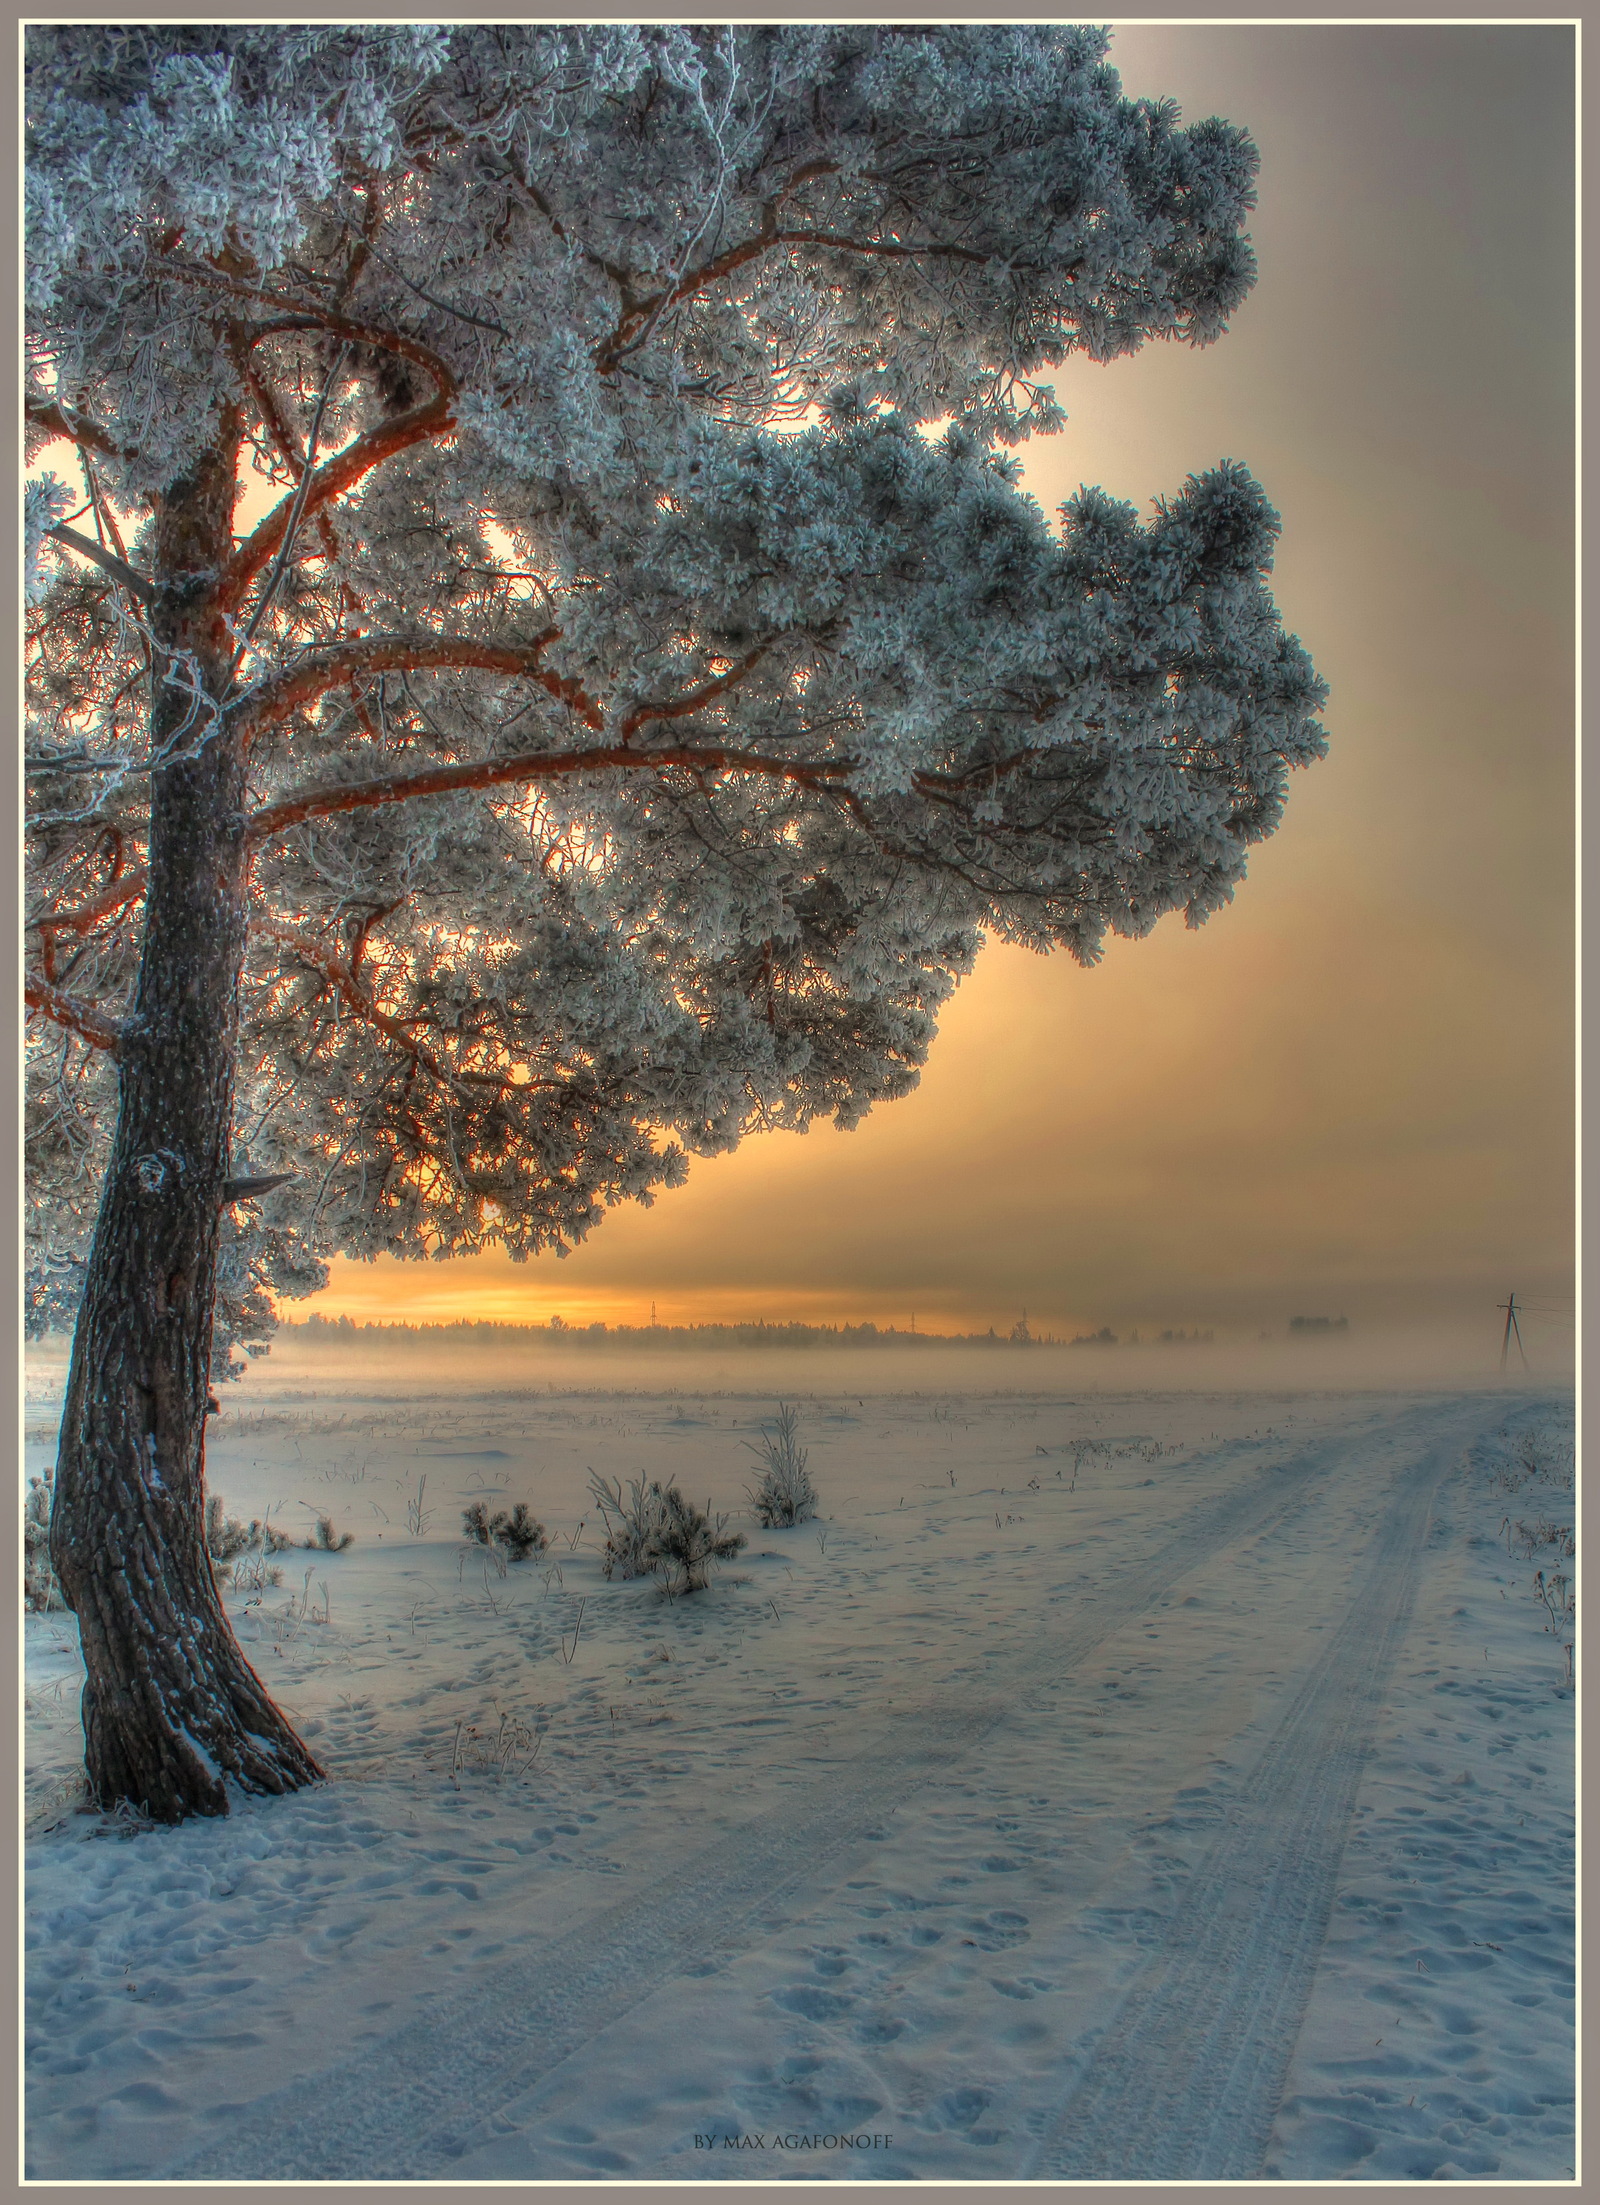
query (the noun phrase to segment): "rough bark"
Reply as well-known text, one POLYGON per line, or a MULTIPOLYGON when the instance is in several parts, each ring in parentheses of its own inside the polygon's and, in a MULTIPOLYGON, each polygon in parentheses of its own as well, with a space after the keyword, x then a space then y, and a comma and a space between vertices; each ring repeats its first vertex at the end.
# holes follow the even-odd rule
POLYGON ((285 1792, 322 1774, 242 1655, 225 1614, 204 1540, 204 1450, 217 1261, 229 1160, 239 989, 246 930, 243 737, 192 690, 222 697, 232 643, 214 611, 214 578, 230 552, 234 454, 227 438, 209 462, 168 494, 159 516, 152 736, 172 756, 153 777, 146 922, 135 1002, 119 1046, 119 1115, 76 1328, 62 1427, 51 1538, 52 1562, 79 1624, 87 1675, 82 1704, 89 1782, 101 1805, 127 1800, 161 1822, 228 1811, 227 1779, 250 1791, 285 1792))

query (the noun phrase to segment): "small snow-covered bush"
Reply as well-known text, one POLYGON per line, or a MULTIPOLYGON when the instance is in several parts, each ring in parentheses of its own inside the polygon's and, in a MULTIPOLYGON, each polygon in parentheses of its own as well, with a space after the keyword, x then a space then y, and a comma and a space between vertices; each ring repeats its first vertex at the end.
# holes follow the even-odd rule
POLYGON ((727 1534, 725 1518, 687 1503, 675 1485, 634 1478, 625 1497, 619 1480, 610 1481, 590 1470, 590 1490, 607 1532, 601 1556, 603 1575, 629 1579, 652 1574, 671 1595, 705 1589, 711 1564, 739 1552, 746 1543, 743 1534, 727 1534))
MULTIPOLYGON (((219 1493, 207 1497, 204 1522, 207 1552, 213 1563, 218 1583, 225 1588, 259 1593, 282 1582, 282 1570, 268 1566, 267 1556, 290 1550, 296 1544, 289 1534, 255 1518, 247 1525, 226 1515, 224 1499, 219 1493)), ((340 1551, 337 1546, 323 1551, 340 1551)))
POLYGON ((1506 1540, 1508 1556, 1512 1553, 1513 1546, 1520 1546, 1525 1559, 1531 1561, 1536 1551, 1551 1545, 1557 1550, 1557 1561, 1575 1555, 1574 1525, 1562 1523, 1547 1515, 1539 1515, 1532 1524, 1519 1518, 1515 1523, 1508 1517, 1502 1520, 1502 1535, 1506 1540))
POLYGON ((816 1491, 807 1469, 808 1451, 797 1444, 798 1417, 794 1407, 779 1403, 775 1431, 763 1432, 759 1442, 746 1444, 763 1468, 757 1485, 747 1491, 759 1524, 767 1529, 792 1526, 812 1519, 816 1513, 816 1491))
POLYGON ((508 1516, 497 1517, 492 1528, 496 1542, 506 1551, 512 1560, 524 1560, 531 1554, 540 1554, 549 1546, 549 1537, 543 1525, 533 1519, 525 1504, 517 1502, 508 1516))
POLYGON ((1573 1453, 1570 1443, 1546 1429, 1535 1429, 1521 1434, 1517 1448, 1517 1458, 1527 1477, 1540 1479, 1564 1490, 1570 1490, 1573 1482, 1573 1453))
POLYGON ((1491 1480, 1491 1489, 1515 1494, 1531 1481, 1538 1481, 1560 1491, 1572 1491, 1574 1479, 1574 1454, 1570 1438, 1540 1426, 1522 1431, 1512 1443, 1504 1432, 1500 1435, 1503 1444, 1500 1462, 1491 1480))
POLYGON ((646 1482, 642 1474, 631 1481, 625 1498, 620 1480, 609 1481, 591 1469, 589 1473, 590 1490, 607 1533, 602 1551, 602 1570, 605 1577, 636 1578, 651 1573, 650 1544, 665 1519, 665 1497, 659 1481, 646 1482))
POLYGON ((342 1552, 354 1543, 354 1534, 349 1532, 336 1533, 331 1517, 325 1514, 318 1516, 313 1536, 302 1543, 306 1550, 331 1553, 342 1552))
POLYGON ((1575 1576, 1561 1565, 1575 1561, 1575 1522, 1571 1518, 1575 1471, 1574 1445, 1570 1434, 1559 1428, 1533 1426, 1513 1435, 1502 1429, 1496 1465, 1489 1490, 1519 1495, 1529 1488, 1528 1499, 1545 1503, 1527 1518, 1503 1516, 1500 1529, 1509 1556, 1518 1550, 1528 1562, 1544 1551, 1549 1558, 1535 1573, 1532 1589, 1546 1616, 1544 1630, 1556 1636, 1565 1656, 1567 1684, 1572 1683, 1576 1625, 1575 1576))
POLYGON ((470 1504, 463 1514, 463 1534, 469 1541, 497 1550, 510 1561, 526 1560, 530 1554, 542 1553, 550 1543, 544 1526, 532 1518, 526 1504, 518 1502, 509 1514, 502 1510, 490 1517, 484 1502, 470 1504))
POLYGON ((670 1485, 660 1493, 660 1517, 650 1537, 646 1551, 647 1564, 669 1595, 692 1593, 707 1587, 712 1562, 733 1557, 747 1544, 743 1533, 727 1533, 725 1516, 700 1509, 685 1500, 675 1485, 670 1485))
POLYGON ((267 1562, 265 1550, 258 1548, 242 1556, 230 1565, 232 1588, 236 1591, 259 1594, 268 1589, 282 1586, 284 1574, 281 1568, 267 1562))
POLYGON ((25 1606, 30 1611, 44 1613, 64 1609, 66 1604, 49 1558, 48 1533, 53 1494, 53 1472, 47 1471, 30 1479, 24 1506, 24 1584, 25 1606))
POLYGON ((224 1500, 220 1494, 212 1494, 207 1499, 205 1513, 205 1537, 206 1549, 213 1562, 227 1563, 246 1551, 251 1545, 260 1543, 261 1525, 254 1523, 248 1525, 226 1516, 224 1500))

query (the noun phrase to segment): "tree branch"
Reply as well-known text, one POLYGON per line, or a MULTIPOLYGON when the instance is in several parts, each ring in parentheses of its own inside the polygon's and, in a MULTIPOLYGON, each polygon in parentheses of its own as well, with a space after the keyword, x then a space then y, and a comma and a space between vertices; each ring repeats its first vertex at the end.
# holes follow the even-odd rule
POLYGON ((770 639, 755 648, 725 673, 682 697, 670 702, 640 706, 621 723, 620 732, 625 742, 644 725, 687 716, 736 687, 773 647, 770 639))
MULTIPOLYGON (((634 332, 642 327, 647 335, 664 310, 686 297, 695 295, 769 249, 778 238, 777 221, 784 203, 806 183, 838 171, 838 163, 817 160, 798 169, 774 195, 763 203, 760 227, 755 237, 718 255, 702 267, 649 298, 628 303, 628 287, 623 284, 624 313, 615 330, 594 355, 598 371, 607 373, 634 344, 634 332)), ((615 278, 622 272, 608 269, 615 278)))
POLYGON ((720 748, 681 747, 643 751, 621 746, 598 746, 574 752, 534 752, 431 768, 412 774, 308 789, 257 810, 246 820, 246 839, 253 846, 305 820, 425 797, 504 785, 562 779, 576 773, 621 769, 635 772, 676 767, 691 771, 729 771, 782 780, 818 790, 834 790, 851 768, 853 760, 794 761, 720 748))
MULTIPOLYGON (((297 483, 305 471, 305 456, 299 452, 289 424, 277 402, 276 395, 258 373, 249 357, 248 348, 241 346, 239 350, 242 377, 258 408, 272 440, 297 483)), ((325 510, 319 510, 315 516, 324 550, 330 561, 338 557, 338 544, 331 520, 325 510)))
POLYGON ((454 1070, 413 1037, 400 1022, 381 1010, 356 980, 348 964, 322 952, 314 941, 282 923, 258 918, 251 921, 251 934, 273 939, 326 979, 349 1009, 399 1047, 422 1068, 447 1087, 464 1084, 501 1089, 515 1085, 509 1076, 454 1070))
POLYGON ((326 407, 350 349, 348 344, 342 344, 323 381, 307 434, 306 454, 295 489, 286 501, 287 516, 276 560, 242 633, 238 634, 236 651, 223 688, 230 690, 256 631, 270 606, 283 579, 294 548, 297 532, 305 515, 320 430, 326 407))
MULTIPOLYGON (((399 415, 359 437, 312 473, 301 504, 302 514, 315 516, 390 456, 455 429, 448 392, 443 388, 430 400, 399 415)), ((218 587, 219 603, 229 611, 238 606, 250 584, 278 552, 286 533, 295 498, 293 494, 281 501, 238 546, 222 574, 218 587)))
MULTIPOLYGON (((773 242, 806 246, 817 246, 860 254, 903 259, 941 258, 958 260, 973 265, 988 265, 995 256, 968 248, 950 244, 908 245, 893 241, 857 240, 834 233, 810 231, 778 231, 773 242)), ((1063 271, 1069 281, 1073 271, 1063 271)))
POLYGON ((347 951, 347 962, 352 978, 358 978, 367 940, 374 926, 391 916, 406 902, 407 897, 403 894, 390 902, 372 907, 363 914, 356 927, 347 951))
POLYGON ((605 726, 598 708, 577 684, 540 667, 542 651, 561 634, 553 627, 526 645, 502 645, 467 637, 361 638, 307 654, 296 667, 241 698, 234 721, 247 738, 355 678, 391 671, 419 671, 434 668, 478 669, 530 678, 572 709, 597 733, 605 726))
MULTIPOLYGON (((814 247, 899 259, 947 258, 984 266, 995 256, 953 244, 908 245, 897 241, 861 240, 830 232, 778 228, 778 213, 784 202, 804 183, 837 171, 837 164, 817 162, 798 172, 780 192, 763 204, 761 226, 755 235, 729 248, 676 283, 629 308, 593 357, 600 373, 609 373, 633 346, 638 329, 648 331, 668 308, 699 293, 774 248, 784 246, 814 247)), ((1075 278, 1076 269, 1065 272, 1069 281, 1075 278)))
MULTIPOLYGON (((358 437, 312 473, 299 504, 303 515, 314 515, 389 456, 454 429, 455 376, 432 348, 383 326, 358 322, 319 304, 255 286, 214 269, 166 261, 164 271, 178 279, 221 289, 229 295, 280 309, 310 327, 321 328, 349 342, 388 351, 419 365, 435 381, 435 396, 358 437)), ((224 611, 236 610, 251 582, 276 555, 284 539, 295 502, 294 493, 279 504, 237 548, 220 576, 217 597, 224 611)))
POLYGON ((112 548, 119 558, 128 563, 126 546, 108 502, 103 494, 94 465, 91 449, 85 445, 80 447, 80 463, 90 495, 98 526, 102 532, 102 538, 109 537, 112 548))
POLYGON ((148 605, 154 602, 156 593, 153 585, 124 562, 93 539, 64 524, 56 523, 47 528, 43 533, 100 567, 125 587, 141 604, 148 605))
POLYGON ((456 385, 451 371, 433 350, 417 340, 383 325, 355 321, 316 301, 272 291, 210 267, 168 261, 158 263, 163 272, 182 280, 223 290, 232 296, 271 307, 311 326, 320 327, 353 343, 393 352, 422 367, 432 377, 441 393, 453 397, 456 385))
POLYGON ((117 1057, 120 1053, 125 1031, 121 1024, 105 1016, 93 1007, 77 1000, 42 978, 30 974, 25 977, 24 996, 29 1009, 42 1011, 52 1022, 73 1032, 90 1045, 117 1057))
POLYGON ((416 295, 437 309, 467 324, 486 329, 510 342, 512 333, 499 322, 475 315, 438 297, 418 284, 374 245, 370 249, 372 257, 416 295))
POLYGON ((109 456, 117 456, 117 448, 107 433, 93 424, 79 420, 58 403, 40 405, 31 403, 26 406, 26 418, 37 426, 47 429, 53 434, 109 456))
MULTIPOLYGON (((515 147, 509 147, 499 158, 503 164, 498 173, 509 178, 524 194, 550 227, 554 237, 566 244, 572 234, 559 218, 544 193, 519 166, 515 147)), ((608 259, 578 238, 574 246, 591 265, 599 269, 617 284, 626 305, 630 297, 634 276, 630 270, 608 259)))
POLYGON ((30 929, 49 934, 65 931, 87 933, 107 917, 126 904, 143 897, 147 886, 147 874, 142 867, 124 875, 87 902, 65 912, 49 912, 28 922, 30 929))
POLYGON ((237 1203, 257 1200, 278 1187, 292 1182, 298 1175, 292 1172, 274 1174, 246 1176, 224 1180, 222 1192, 222 1207, 229 1207, 237 1203))

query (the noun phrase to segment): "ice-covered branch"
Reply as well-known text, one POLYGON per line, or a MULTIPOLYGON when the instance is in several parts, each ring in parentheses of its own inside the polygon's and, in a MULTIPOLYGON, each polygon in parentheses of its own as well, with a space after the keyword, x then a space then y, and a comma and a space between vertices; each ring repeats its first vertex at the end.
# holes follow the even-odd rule
MULTIPOLYGON (((980 268, 992 264, 996 255, 951 241, 859 237, 832 230, 780 227, 781 208, 806 184, 840 173, 841 163, 819 159, 800 167, 782 188, 762 204, 760 224, 754 234, 716 254, 713 258, 646 298, 628 301, 618 324, 594 353, 598 372, 610 373, 674 305, 707 292, 768 254, 782 249, 825 250, 905 262, 946 260, 980 268)), ((1081 264, 1054 271, 1060 281, 1076 282, 1081 264)), ((888 180, 873 171, 865 171, 864 180, 881 186, 888 180)), ((1007 266, 1014 270, 1023 265, 1012 259, 1007 266)))

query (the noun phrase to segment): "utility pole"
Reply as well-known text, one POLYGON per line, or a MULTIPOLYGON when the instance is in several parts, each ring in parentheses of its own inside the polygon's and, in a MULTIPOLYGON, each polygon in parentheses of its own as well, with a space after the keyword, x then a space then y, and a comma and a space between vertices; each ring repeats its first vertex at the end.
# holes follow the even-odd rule
POLYGON ((1500 1369, 1502 1375, 1506 1373, 1509 1347, 1512 1337, 1515 1336, 1524 1372, 1528 1371, 1528 1362, 1521 1338, 1515 1293, 1510 1292, 1506 1304, 1496 1305, 1506 1312, 1506 1323, 1503 1336, 1500 1369))

